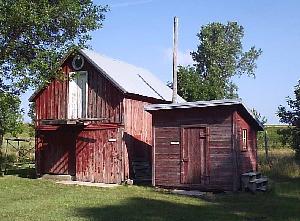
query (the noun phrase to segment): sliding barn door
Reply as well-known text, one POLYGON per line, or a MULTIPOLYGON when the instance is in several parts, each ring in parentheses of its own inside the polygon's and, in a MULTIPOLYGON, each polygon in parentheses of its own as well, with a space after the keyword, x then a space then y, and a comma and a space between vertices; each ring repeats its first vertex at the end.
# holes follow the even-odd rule
POLYGON ((87 72, 74 72, 70 73, 70 77, 71 79, 69 82, 69 93, 68 114, 68 118, 71 119, 86 118, 87 116, 87 91, 88 87, 87 85, 88 79, 87 72))
POLYGON ((181 155, 181 183, 186 184, 205 184, 208 171, 207 158, 207 151, 208 147, 207 143, 208 131, 205 127, 187 127, 182 129, 181 155))

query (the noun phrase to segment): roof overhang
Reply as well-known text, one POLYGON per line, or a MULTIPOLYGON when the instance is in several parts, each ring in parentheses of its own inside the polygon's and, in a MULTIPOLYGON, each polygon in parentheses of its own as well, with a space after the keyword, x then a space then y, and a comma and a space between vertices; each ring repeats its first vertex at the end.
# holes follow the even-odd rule
POLYGON ((224 99, 222 100, 201 101, 191 102, 180 103, 164 104, 154 104, 145 106, 145 110, 151 113, 152 112, 166 110, 182 109, 201 108, 228 106, 236 106, 239 112, 241 112, 246 115, 249 119, 250 121, 254 123, 258 130, 264 130, 264 126, 258 119, 257 120, 253 114, 240 99, 224 99))

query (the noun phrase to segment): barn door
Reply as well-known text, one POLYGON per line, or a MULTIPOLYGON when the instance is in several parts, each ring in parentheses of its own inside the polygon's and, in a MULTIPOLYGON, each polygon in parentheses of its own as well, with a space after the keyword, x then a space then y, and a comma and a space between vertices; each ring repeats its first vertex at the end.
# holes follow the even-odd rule
POLYGON ((107 183, 121 183, 123 174, 122 163, 122 142, 120 134, 121 132, 116 128, 110 128, 106 129, 86 130, 81 131, 77 138, 76 145, 76 179, 81 181, 85 181, 107 183))
POLYGON ((88 80, 87 76, 87 72, 83 71, 79 72, 74 72, 70 73, 70 77, 71 79, 69 82, 69 93, 68 114, 68 118, 71 119, 86 118, 87 116, 87 88, 88 90, 87 84, 88 80))
POLYGON ((182 129, 181 155, 181 183, 186 184, 206 184, 207 170, 207 140, 208 130, 204 127, 187 127, 182 129))

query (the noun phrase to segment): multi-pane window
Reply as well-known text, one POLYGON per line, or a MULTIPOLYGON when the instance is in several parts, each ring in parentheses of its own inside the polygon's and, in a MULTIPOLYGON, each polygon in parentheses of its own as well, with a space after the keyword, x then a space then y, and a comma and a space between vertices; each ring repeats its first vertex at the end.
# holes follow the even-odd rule
POLYGON ((242 148, 243 150, 247 150, 247 142, 248 138, 247 129, 242 129, 242 148))

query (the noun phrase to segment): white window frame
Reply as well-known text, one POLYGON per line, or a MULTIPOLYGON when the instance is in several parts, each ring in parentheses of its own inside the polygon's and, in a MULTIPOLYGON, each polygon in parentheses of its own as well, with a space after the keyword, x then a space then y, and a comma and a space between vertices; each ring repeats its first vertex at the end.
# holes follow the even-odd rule
POLYGON ((248 130, 246 129, 242 129, 242 150, 247 150, 248 146, 248 130))

